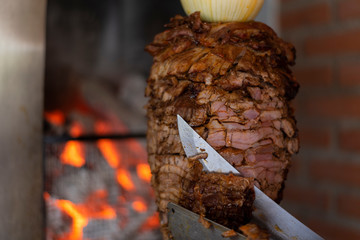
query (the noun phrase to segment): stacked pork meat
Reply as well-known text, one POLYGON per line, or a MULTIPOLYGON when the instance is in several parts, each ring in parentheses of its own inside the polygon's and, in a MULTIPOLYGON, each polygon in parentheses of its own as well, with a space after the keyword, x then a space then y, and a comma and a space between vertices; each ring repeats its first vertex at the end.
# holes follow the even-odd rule
POLYGON ((180 204, 204 216, 234 228, 248 221, 251 213, 254 194, 252 186, 256 185, 273 200, 280 202, 292 154, 299 150, 298 135, 292 110, 289 103, 297 94, 298 86, 288 66, 293 65, 295 58, 295 50, 292 45, 281 40, 272 29, 260 22, 205 23, 200 20, 199 13, 195 13, 187 17, 175 16, 167 26, 169 29, 156 36, 153 42, 145 48, 154 57, 154 61, 145 94, 150 98, 147 106, 148 114, 148 130, 147 134, 149 161, 153 176, 152 181, 162 222, 164 238, 170 236, 167 228, 166 207, 169 201, 180 204), (215 149, 240 172, 241 176, 205 173, 197 165, 196 160, 186 158, 178 135, 176 114, 180 115, 215 149), (231 209, 226 210, 226 204, 234 203, 231 209), (215 197, 217 202, 208 202, 215 197), (234 218, 234 213, 242 218, 234 218))

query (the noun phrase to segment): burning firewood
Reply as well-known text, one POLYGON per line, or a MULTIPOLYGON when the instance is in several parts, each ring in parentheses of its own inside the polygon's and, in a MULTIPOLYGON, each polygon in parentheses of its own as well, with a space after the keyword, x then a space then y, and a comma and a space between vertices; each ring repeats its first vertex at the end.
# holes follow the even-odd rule
MULTIPOLYGON (((151 175, 150 167, 146 162, 146 152, 140 142, 135 139, 128 139, 119 141, 103 138, 93 142, 89 141, 73 140, 63 142, 47 143, 45 148, 46 170, 46 183, 44 197, 46 205, 46 239, 56 240, 65 239, 135 239, 144 237, 148 239, 158 239, 158 234, 159 221, 155 203, 153 201, 153 193, 150 187, 151 175)), ((83 116, 77 112, 69 116, 70 121, 66 126, 64 121, 48 121, 53 124, 58 124, 59 128, 68 128, 68 133, 72 138, 80 137, 87 132, 94 132, 100 136, 114 132, 127 131, 126 127, 120 120, 115 117, 107 119, 98 119, 94 116, 83 116)), ((49 118, 49 113, 46 118, 52 120, 57 117, 49 118)))

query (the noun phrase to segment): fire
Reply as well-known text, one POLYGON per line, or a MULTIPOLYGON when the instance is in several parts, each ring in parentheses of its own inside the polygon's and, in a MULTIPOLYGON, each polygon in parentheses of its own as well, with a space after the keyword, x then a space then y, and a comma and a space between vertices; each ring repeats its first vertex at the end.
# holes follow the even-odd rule
POLYGON ((135 189, 134 183, 132 182, 130 174, 126 169, 120 169, 122 168, 118 169, 116 174, 117 176, 117 180, 120 185, 125 189, 129 191, 131 191, 135 189))
MULTIPOLYGON (((71 165, 75 167, 82 167, 85 163, 85 155, 83 146, 80 142, 74 141, 70 141, 66 143, 64 150, 61 154, 60 159, 63 164, 66 164, 71 165)), ((70 130, 70 135, 73 137, 78 137, 82 132, 82 128, 80 124, 75 122, 74 123, 70 130)))
MULTIPOLYGON (((129 133, 129 129, 115 116, 111 114, 109 114, 108 119, 109 120, 105 122, 103 121, 98 121, 95 125, 98 134, 108 134, 112 132, 116 132, 125 134, 129 133)), ((133 160, 137 160, 144 161, 147 157, 147 153, 144 147, 135 139, 127 139, 125 143, 126 147, 131 154, 135 155, 133 160)), ((132 162, 135 163, 134 161, 132 162)))
MULTIPOLYGON (((104 189, 98 190, 89 194, 85 201, 78 203, 74 203, 68 200, 52 198, 49 193, 44 192, 44 198, 46 202, 58 208, 72 219, 71 228, 68 232, 57 236, 57 240, 78 240, 84 238, 84 229, 92 219, 116 219, 120 228, 126 228, 129 223, 127 215, 135 213, 129 210, 129 203, 131 203, 131 208, 139 214, 142 214, 149 211, 148 199, 142 196, 138 191, 143 191, 144 186, 136 188, 135 183, 143 181, 146 187, 151 180, 151 171, 149 166, 146 162, 146 152, 143 146, 135 139, 129 139, 120 143, 107 139, 97 140, 96 145, 107 162, 113 169, 117 183, 128 193, 118 197, 118 203, 113 206, 109 205, 107 198, 108 192, 104 189), (136 175, 131 171, 136 167, 136 175)), ((67 164, 76 167, 81 167, 86 163, 85 154, 85 145, 79 141, 68 141, 65 146, 63 151, 60 156, 60 160, 63 164, 67 164)), ((95 133, 101 135, 121 130, 120 132, 127 132, 126 126, 114 124, 110 122, 96 121, 94 127, 95 133)), ((148 217, 141 227, 141 231, 147 231, 155 229, 159 227, 159 215, 156 213, 155 215, 148 217)), ((81 124, 75 122, 72 124, 69 132, 72 137, 77 137, 84 133, 81 124)), ((66 118, 61 119, 61 112, 58 112, 58 120, 52 120, 63 124, 66 118)), ((56 119, 52 114, 49 118, 56 119)))
POLYGON ((144 231, 158 228, 160 226, 160 222, 159 213, 157 212, 155 212, 154 215, 153 215, 147 219, 143 226, 142 225, 142 230, 144 230, 144 231))
POLYGON ((106 122, 102 121, 99 121, 95 122, 95 132, 98 134, 106 134, 110 133, 112 129, 110 128, 106 122))
POLYGON ((151 173, 150 166, 147 164, 141 163, 143 164, 139 164, 136 166, 137 174, 139 177, 140 178, 145 181, 150 182, 151 178, 151 173))
MULTIPOLYGON (((135 189, 134 183, 131 179, 130 173, 125 169, 123 168, 118 168, 120 167, 121 159, 121 154, 119 150, 113 141, 104 139, 105 140, 98 140, 97 145, 100 150, 107 161, 112 168, 117 169, 116 173, 116 177, 119 184, 126 190, 131 191, 135 189)), ((111 129, 105 122, 99 121, 95 123, 95 132, 99 134, 104 134, 112 131, 111 130, 111 129)))
POLYGON ((107 161, 109 165, 113 168, 117 168, 119 165, 121 161, 121 156, 119 152, 117 151, 116 147, 112 141, 104 139, 102 140, 97 141, 97 145, 103 155, 107 161))
POLYGON ((134 139, 129 139, 128 144, 129 148, 134 152, 138 154, 139 158, 145 159, 147 158, 147 154, 144 148, 139 142, 134 139))
POLYGON ((82 125, 81 127, 80 123, 76 122, 74 122, 71 127, 70 130, 70 135, 73 137, 79 137, 83 132, 82 125))
POLYGON ((50 199, 50 194, 48 192, 44 192, 43 195, 44 200, 47 201, 50 199))
POLYGON ((84 165, 85 163, 85 161, 83 149, 82 144, 76 141, 69 141, 65 146, 64 150, 62 153, 60 157, 62 163, 65 164, 71 165, 75 167, 80 167, 84 165))
MULTIPOLYGON (((104 139, 98 141, 97 144, 98 147, 110 166, 113 168, 117 168, 119 165, 121 161, 121 155, 119 151, 117 149, 115 145, 111 140, 104 139)), ((109 130, 107 126, 104 122, 99 121, 95 123, 95 132, 99 134, 104 134, 108 132, 109 130)))
POLYGON ((45 111, 44 115, 47 121, 54 125, 59 126, 63 125, 65 122, 65 118, 64 114, 60 111, 58 110, 54 110, 56 111, 46 112, 45 111))
POLYGON ((79 210, 81 213, 89 218, 108 219, 112 219, 116 217, 116 213, 114 209, 109 205, 108 205, 106 201, 107 193, 105 190, 98 190, 91 194, 87 199, 84 204, 78 204, 79 210))
POLYGON ((139 199, 133 202, 132 204, 132 208, 138 212, 145 212, 147 211, 147 207, 144 201, 145 200, 143 200, 139 198, 139 199))
MULTIPOLYGON (((61 237, 62 240, 78 240, 83 239, 83 230, 87 225, 90 218, 95 219, 111 219, 116 218, 116 213, 114 209, 106 203, 107 192, 104 190, 98 190, 91 194, 84 203, 79 204, 75 204, 68 200, 53 200, 56 206, 72 218, 72 227, 70 232, 61 237)), ((44 199, 47 201, 51 201, 51 198, 49 194, 45 192, 44 195, 44 199)))
POLYGON ((56 205, 71 217, 73 222, 72 223, 72 229, 68 236, 64 237, 64 240, 66 239, 71 240, 77 240, 82 239, 83 235, 83 229, 88 223, 88 219, 80 213, 75 204, 67 200, 57 200, 56 205))

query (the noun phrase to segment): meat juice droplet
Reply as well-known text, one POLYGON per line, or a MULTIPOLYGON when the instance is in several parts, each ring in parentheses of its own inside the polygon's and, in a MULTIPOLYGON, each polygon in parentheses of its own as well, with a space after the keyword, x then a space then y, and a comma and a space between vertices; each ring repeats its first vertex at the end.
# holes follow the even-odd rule
POLYGON ((275 223, 274 229, 279 232, 283 232, 281 228, 276 224, 275 223))

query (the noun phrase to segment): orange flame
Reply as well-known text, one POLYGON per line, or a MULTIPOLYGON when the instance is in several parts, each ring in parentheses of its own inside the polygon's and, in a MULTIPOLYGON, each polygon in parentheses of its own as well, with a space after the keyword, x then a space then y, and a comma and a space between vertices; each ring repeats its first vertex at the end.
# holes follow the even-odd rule
POLYGON ((98 121, 96 122, 95 123, 95 132, 98 134, 108 134, 112 132, 112 130, 106 122, 102 121, 98 121))
POLYGON ((73 137, 79 137, 83 132, 82 125, 81 127, 80 123, 76 122, 73 122, 71 127, 70 130, 70 135, 73 137))
POLYGON ((150 182, 151 178, 151 173, 150 166, 147 164, 139 164, 136 166, 137 174, 139 177, 140 178, 145 181, 150 182))
MULTIPOLYGON (((114 143, 110 140, 109 140, 103 139, 105 140, 98 140, 97 145, 103 155, 107 161, 109 165, 113 168, 117 168, 119 165, 121 161, 121 155, 119 151, 117 149, 114 143)), ((108 132, 109 130, 107 126, 104 122, 99 121, 95 123, 95 132, 99 134, 103 134, 108 132)))
MULTIPOLYGON (((97 121, 95 124, 95 130, 97 134, 108 134, 115 131, 115 132, 124 133, 129 133, 129 131, 125 125, 120 121, 118 120, 116 116, 111 116, 111 114, 108 116, 110 120, 104 121, 97 121)), ((128 139, 124 142, 126 146, 126 151, 131 153, 133 159, 132 163, 136 165, 139 161, 142 162, 147 158, 147 154, 143 146, 135 139, 128 139)))
POLYGON ((61 162, 64 164, 66 164, 71 165, 75 167, 80 167, 84 165, 85 163, 85 159, 84 154, 83 147, 80 142, 74 141, 69 141, 65 146, 64 150, 61 155, 60 158, 61 162))
MULTIPOLYGON (((70 141, 66 143, 64 150, 61 154, 60 159, 63 164, 66 164, 71 165, 75 167, 80 167, 84 165, 85 163, 85 155, 84 151, 83 146, 80 142, 74 141, 70 141)), ((80 124, 75 122, 74 123, 70 130, 70 135, 74 137, 78 137, 82 132, 82 128, 80 124)))
POLYGON ((141 230, 145 231, 155 229, 159 227, 160 226, 160 222, 159 213, 157 212, 155 212, 154 215, 150 216, 143 225, 141 229, 141 230))
POLYGON ((131 191, 135 189, 134 183, 132 182, 130 174, 126 169, 120 169, 122 168, 118 169, 116 175, 117 173, 117 180, 120 185, 125 189, 129 191, 131 191))
MULTIPOLYGON (((123 196, 119 196, 119 201, 125 207, 120 207, 115 210, 107 201, 107 190, 98 190, 89 195, 83 203, 77 204, 67 200, 57 200, 53 198, 46 192, 44 192, 44 198, 46 202, 52 202, 61 210, 72 218, 72 227, 70 231, 59 238, 61 240, 77 240, 83 238, 83 230, 87 225, 91 219, 112 219, 123 214, 121 211, 126 215, 130 209, 127 208, 129 199, 127 199, 123 196)), ((104 139, 97 141, 97 146, 110 166, 115 169, 116 179, 122 188, 127 191, 132 191, 131 196, 137 195, 136 188, 126 162, 122 158, 129 155, 132 167, 136 165, 137 176, 134 180, 138 181, 142 180, 146 182, 151 182, 151 171, 149 166, 146 162, 146 152, 143 146, 135 139, 130 139, 123 142, 126 144, 118 144, 110 140, 104 139)), ((60 157, 61 163, 71 165, 77 167, 82 167, 85 163, 85 153, 84 145, 77 141, 69 141, 66 145, 60 157)), ((127 129, 120 121, 119 124, 110 122, 96 121, 94 128, 96 134, 107 134, 112 132, 116 129, 121 132, 127 132, 127 129)), ((138 196, 130 198, 132 208, 139 213, 143 213, 148 211, 147 202, 142 198, 138 196)), ((160 214, 156 213, 148 218, 140 229, 146 231, 158 228, 160 226, 159 215, 160 214)), ((64 114, 57 110, 56 112, 46 113, 44 117, 59 124, 64 124, 65 120, 64 114)), ((73 137, 77 137, 83 133, 81 124, 75 122, 71 127, 70 134, 73 137)), ((127 221, 122 221, 118 224, 123 224, 127 225, 127 221)))
POLYGON ((50 199, 50 194, 48 192, 44 192, 43 195, 44 200, 47 201, 50 199))
POLYGON ((79 209, 85 216, 93 218, 107 219, 111 219, 116 217, 116 215, 115 211, 112 207, 107 204, 106 200, 107 194, 106 190, 98 190, 91 194, 88 198, 84 204, 79 204, 79 209))
POLYGON ((139 199, 133 202, 132 204, 132 208, 136 211, 142 213, 147 211, 147 207, 144 201, 144 200, 139 198, 139 199))
POLYGON ((143 160, 146 159, 147 159, 147 154, 144 148, 137 140, 133 139, 129 139, 127 142, 127 144, 129 148, 132 152, 137 154, 138 158, 143 160))
POLYGON ((73 222, 72 225, 72 229, 68 236, 67 236, 62 239, 71 240, 77 240, 82 239, 83 235, 83 229, 88 223, 88 219, 80 213, 75 204, 67 200, 57 200, 56 205, 65 212, 71 217, 73 222))
POLYGON ((46 112, 45 111, 44 115, 47 121, 54 125, 55 125, 59 126, 64 125, 65 121, 65 117, 63 113, 64 112, 62 112, 58 110, 54 110, 56 111, 46 112))
POLYGON ((97 141, 97 145, 101 152, 103 156, 104 156, 108 163, 112 168, 117 168, 119 165, 121 161, 121 157, 120 152, 117 151, 116 147, 112 141, 104 139, 102 140, 97 141))
MULTIPOLYGON (((75 204, 68 200, 54 200, 56 205, 63 211, 67 214, 72 218, 72 227, 71 231, 59 239, 63 240, 79 240, 83 238, 83 228, 87 226, 89 218, 104 219, 111 219, 116 218, 116 213, 114 209, 106 203, 107 192, 104 190, 98 190, 91 194, 84 203, 80 204, 75 204)), ((44 197, 46 201, 50 201, 50 195, 45 192, 44 197)))

